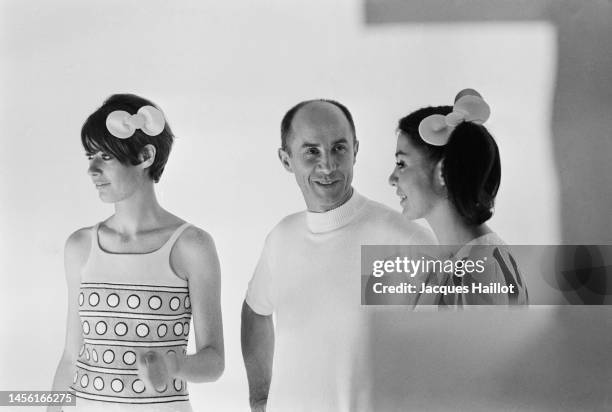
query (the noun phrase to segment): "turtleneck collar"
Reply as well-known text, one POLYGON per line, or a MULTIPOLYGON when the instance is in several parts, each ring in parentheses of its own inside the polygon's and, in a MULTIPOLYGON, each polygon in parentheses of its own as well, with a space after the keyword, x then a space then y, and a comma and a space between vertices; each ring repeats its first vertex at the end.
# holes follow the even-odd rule
POLYGON ((353 193, 348 201, 336 208, 325 212, 319 213, 307 211, 306 216, 307 226, 312 233, 323 233, 335 230, 348 224, 357 214, 366 201, 366 198, 358 193, 353 188, 353 193))

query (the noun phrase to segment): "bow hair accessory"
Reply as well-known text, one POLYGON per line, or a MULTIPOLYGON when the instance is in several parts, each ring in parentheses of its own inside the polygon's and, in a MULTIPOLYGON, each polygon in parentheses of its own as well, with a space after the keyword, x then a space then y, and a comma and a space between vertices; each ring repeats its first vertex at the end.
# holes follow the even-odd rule
POLYGON ((132 115, 125 111, 117 110, 110 113, 106 119, 106 126, 109 132, 114 136, 121 139, 126 139, 131 137, 134 133, 136 129, 140 129, 146 134, 150 136, 157 136, 164 130, 165 124, 165 119, 163 113, 158 109, 149 105, 147 105, 140 108, 136 114, 132 115))
POLYGON ((467 121, 473 122, 479 124, 483 124, 490 117, 490 109, 488 105, 482 98, 479 93, 472 89, 463 89, 456 97, 452 112, 447 115, 434 114, 422 120, 419 126, 419 134, 424 141, 435 146, 442 146, 446 145, 453 130, 461 123, 467 121))

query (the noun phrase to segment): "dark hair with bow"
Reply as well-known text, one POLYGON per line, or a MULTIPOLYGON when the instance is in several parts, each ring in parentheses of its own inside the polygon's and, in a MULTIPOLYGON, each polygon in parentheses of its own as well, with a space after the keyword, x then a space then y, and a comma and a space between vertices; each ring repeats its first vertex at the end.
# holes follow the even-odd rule
POLYGON ((136 114, 139 109, 144 106, 157 106, 149 100, 133 94, 114 94, 105 100, 101 107, 89 116, 83 125, 81 131, 81 140, 83 147, 87 153, 103 152, 113 156, 121 163, 135 165, 141 163, 139 156, 143 148, 147 145, 153 145, 156 150, 155 160, 148 170, 149 175, 153 181, 158 182, 163 172, 171 150, 174 138, 171 128, 166 120, 163 131, 155 136, 149 136, 138 128, 130 138, 124 139, 117 138, 110 133, 106 125, 106 119, 111 112, 118 110, 125 111, 131 114, 136 114))
POLYGON ((398 130, 405 136, 434 164, 441 160, 443 161, 442 174, 448 193, 449 198, 461 216, 468 224, 477 225, 484 223, 492 217, 495 198, 500 184, 501 174, 501 165, 498 147, 494 139, 484 126, 468 121, 460 123, 451 133, 447 144, 443 146, 435 146, 427 143, 419 135, 419 125, 424 119, 433 114, 447 115, 453 111, 453 106, 423 107, 398 120, 398 130))

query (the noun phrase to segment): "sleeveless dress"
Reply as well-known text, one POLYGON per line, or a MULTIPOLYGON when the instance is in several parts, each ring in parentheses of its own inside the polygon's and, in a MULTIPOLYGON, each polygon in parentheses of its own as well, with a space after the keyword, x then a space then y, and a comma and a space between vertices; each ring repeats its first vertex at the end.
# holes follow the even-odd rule
POLYGON ((466 305, 507 305, 511 306, 518 305, 528 305, 528 294, 527 285, 510 248, 496 233, 492 232, 481 236, 467 243, 455 254, 454 259, 458 260, 469 259, 484 259, 486 262, 484 274, 477 276, 468 274, 462 277, 452 276, 448 277, 447 285, 452 286, 467 285, 478 282, 486 284, 490 282, 504 286, 512 286, 514 293, 453 294, 441 298, 442 306, 459 307, 466 305))
POLYGON ((175 231, 162 247, 150 253, 134 254, 109 253, 101 249, 98 240, 99 223, 93 227, 90 255, 82 271, 79 299, 79 313, 82 325, 83 344, 76 362, 72 388, 77 395, 77 410, 132 411, 192 411, 185 381, 175 378, 161 391, 146 386, 137 376, 137 359, 144 353, 152 350, 161 353, 186 353, 191 316, 188 282, 178 277, 170 267, 170 253, 177 239, 190 224, 186 222, 175 231))

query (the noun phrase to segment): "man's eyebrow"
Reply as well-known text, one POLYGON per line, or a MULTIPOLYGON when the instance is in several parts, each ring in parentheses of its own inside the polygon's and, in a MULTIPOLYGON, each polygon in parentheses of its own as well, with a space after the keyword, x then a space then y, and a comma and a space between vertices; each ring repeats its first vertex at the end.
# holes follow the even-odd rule
POLYGON ((318 147, 320 146, 320 144, 305 142, 303 144, 302 142, 301 148, 305 148, 318 147))
MULTIPOLYGON (((321 147, 322 145, 321 143, 303 142, 300 147, 302 148, 321 147)), ((348 139, 343 137, 332 142, 331 144, 334 145, 342 143, 348 143, 348 139)))
MULTIPOLYGON (((321 143, 317 143, 305 142, 303 143, 302 143, 301 147, 317 147, 322 145, 321 143)), ((347 139, 343 137, 336 140, 331 143, 333 145, 341 143, 348 143, 348 139, 347 139)))

